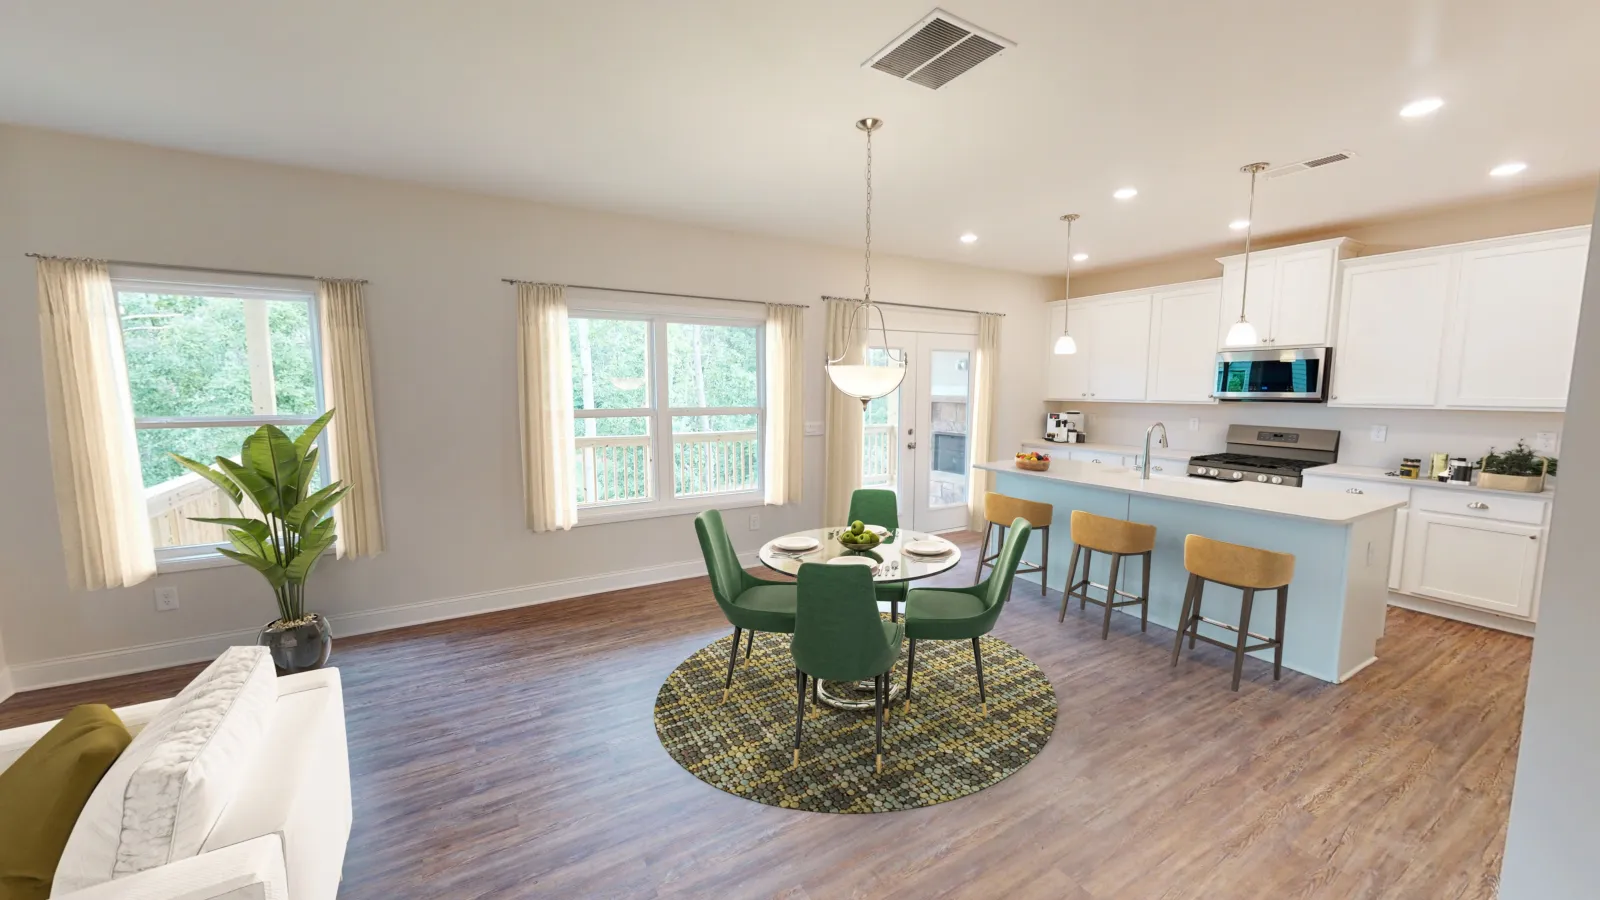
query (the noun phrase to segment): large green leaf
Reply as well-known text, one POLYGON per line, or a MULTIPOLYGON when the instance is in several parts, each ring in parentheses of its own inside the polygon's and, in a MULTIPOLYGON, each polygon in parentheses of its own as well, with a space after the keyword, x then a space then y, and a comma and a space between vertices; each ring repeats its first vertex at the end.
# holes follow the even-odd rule
POLYGON ((196 461, 177 454, 169 454, 173 459, 186 468, 205 477, 226 494, 237 505, 241 499, 241 489, 224 474, 196 461))
POLYGON ((190 517, 191 521, 220 525, 243 530, 259 541, 266 542, 271 540, 271 530, 267 523, 257 519, 232 517, 219 517, 215 518, 201 517, 190 517))
POLYGON ((275 546, 270 540, 258 539, 253 535, 239 529, 231 529, 226 533, 229 539, 236 549, 242 553, 255 556, 268 562, 279 562, 279 555, 275 546))
POLYGON ((296 496, 298 502, 311 495, 310 486, 317 473, 319 457, 319 448, 313 446, 301 462, 300 468, 298 488, 296 496))
POLYGON ((216 457, 216 464, 257 507, 264 514, 277 514, 281 508, 277 492, 265 479, 249 468, 224 457, 216 457))
POLYGON ((321 416, 305 428, 301 435, 296 438, 294 442, 298 452, 302 458, 307 456, 314 442, 334 415, 335 409, 329 409, 321 416))
POLYGON ((317 525, 322 516, 342 499, 348 490, 346 486, 336 482, 316 492, 299 503, 284 516, 285 522, 297 532, 303 533, 313 526, 317 525))
POLYGON ((250 566, 263 574, 274 589, 281 587, 288 580, 283 566, 256 556, 219 546, 218 552, 227 557, 250 566))
POLYGON ((309 575, 318 559, 335 541, 334 525, 333 520, 329 519, 318 524, 304 537, 298 554, 289 564, 285 571, 287 579, 292 582, 303 583, 309 575))
POLYGON ((280 428, 264 424, 244 440, 240 460, 269 484, 277 495, 279 508, 286 509, 297 501, 301 455, 294 443, 280 428))

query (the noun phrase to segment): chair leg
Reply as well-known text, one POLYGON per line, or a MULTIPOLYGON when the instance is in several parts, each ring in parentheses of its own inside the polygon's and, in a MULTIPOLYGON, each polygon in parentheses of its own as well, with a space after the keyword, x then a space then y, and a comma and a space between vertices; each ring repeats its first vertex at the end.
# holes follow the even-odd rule
POLYGON ((745 657, 745 662, 748 662, 753 652, 753 638, 755 633, 754 629, 748 630, 745 657))
POLYGON ((991 534, 993 527, 993 523, 986 522, 982 541, 975 568, 975 573, 973 585, 979 584, 982 580, 984 564, 984 559, 986 558, 991 534))
POLYGON ((1148 620, 1148 609, 1150 585, 1150 570, 1152 553, 1148 551, 1143 554, 1142 566, 1141 607, 1141 632, 1147 632, 1148 620))
POLYGON ((980 708, 983 715, 987 715, 986 693, 984 683, 980 644, 980 638, 974 637, 971 641, 974 655, 978 686, 980 697, 980 708))
POLYGON ((1280 680, 1281 676, 1288 593, 1288 585, 1277 588, 1275 640, 1273 677, 1275 681, 1280 680))
POLYGON ((909 712, 909 708, 911 703, 916 641, 915 639, 908 639, 908 655, 905 697, 903 707, 903 713, 909 712))
POLYGON ((1074 544, 1069 560, 1069 572, 1066 584, 1061 607, 1057 622, 1063 622, 1067 610, 1076 576, 1081 547, 1074 544))
POLYGON ((1124 555, 1115 552, 1111 557, 1111 562, 1103 620, 1102 641, 1108 638, 1114 605, 1117 600, 1117 592, 1120 570, 1120 564, 1124 555))
POLYGON ((1047 588, 1049 564, 1050 526, 1047 525, 1040 529, 1042 545, 1041 582, 1041 596, 1047 596, 1047 588))
POLYGON ((805 714, 805 701, 807 677, 805 673, 797 669, 796 678, 798 698, 796 728, 792 762, 792 765, 797 766, 799 762, 803 725, 805 714))
POLYGON ((820 710, 821 708, 819 695, 818 680, 814 678, 811 681, 812 701, 815 709, 820 710))
POLYGON ((884 705, 886 690, 887 673, 874 678, 875 698, 875 771, 881 774, 882 766, 882 753, 884 710, 884 705))
POLYGON ((1244 589, 1232 677, 1232 690, 1238 691, 1242 675, 1243 664, 1246 656, 1245 648, 1248 641, 1248 626, 1250 621, 1254 597, 1255 589, 1244 589))
POLYGON ((1197 643, 1198 622, 1202 614, 1203 594, 1206 581, 1202 578, 1197 578, 1191 613, 1189 620, 1189 650, 1195 650, 1197 643))
POLYGON ((1198 577, 1191 573, 1188 577, 1180 614, 1178 621, 1178 628, 1174 642, 1171 660, 1171 667, 1176 667, 1180 658, 1184 637, 1189 628, 1191 611, 1198 577))
POLYGON ((1092 580, 1092 565, 1093 551, 1084 547, 1083 559, 1084 585, 1083 591, 1079 594, 1080 604, 1080 611, 1086 610, 1087 602, 1087 594, 1088 582, 1092 580))
POLYGON ((729 693, 735 665, 738 657, 739 645, 742 629, 736 626, 734 630, 732 641, 732 648, 730 656, 722 701, 725 702, 729 693))

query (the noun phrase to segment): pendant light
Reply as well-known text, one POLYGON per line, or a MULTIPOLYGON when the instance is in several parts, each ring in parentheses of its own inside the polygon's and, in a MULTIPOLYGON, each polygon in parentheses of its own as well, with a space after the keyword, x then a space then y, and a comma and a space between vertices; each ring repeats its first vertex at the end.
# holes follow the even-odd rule
POLYGON ((866 197, 864 266, 865 280, 862 300, 852 309, 848 323, 848 334, 855 335, 857 319, 864 316, 864 334, 870 339, 871 311, 876 310, 880 320, 884 354, 887 359, 886 365, 872 365, 865 358, 858 364, 844 362, 850 354, 849 348, 842 350, 839 357, 829 359, 826 367, 830 380, 839 391, 861 400, 864 409, 870 400, 888 395, 899 388, 906 374, 906 361, 904 353, 897 359, 888 344, 886 322, 882 309, 871 301, 871 283, 872 133, 882 126, 882 119, 866 118, 856 122, 856 127, 866 133, 866 197))
POLYGON ((1225 346, 1247 346, 1259 343, 1258 335, 1254 326, 1247 321, 1245 310, 1250 270, 1249 265, 1254 217, 1254 205, 1257 176, 1270 165, 1265 162, 1257 162, 1241 167, 1240 172, 1250 174, 1250 192, 1247 222, 1245 230, 1244 274, 1241 292, 1240 319, 1231 326, 1225 340, 1225 346))
POLYGON ((1063 308, 1063 333, 1055 340, 1054 353, 1058 355, 1071 355, 1077 352, 1076 342, 1070 334, 1068 319, 1070 308, 1070 286, 1072 259, 1072 225, 1080 216, 1075 213, 1061 215, 1060 220, 1067 222, 1067 247, 1068 267, 1066 277, 1066 283, 1065 298, 1063 308))

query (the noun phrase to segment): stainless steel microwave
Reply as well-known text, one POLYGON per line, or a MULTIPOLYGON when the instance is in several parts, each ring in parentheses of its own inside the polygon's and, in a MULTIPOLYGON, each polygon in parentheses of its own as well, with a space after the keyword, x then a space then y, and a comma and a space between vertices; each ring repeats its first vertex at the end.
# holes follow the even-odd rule
POLYGON ((1320 402, 1326 401, 1331 350, 1325 347, 1244 350, 1218 352, 1214 395, 1218 400, 1239 401, 1320 402))

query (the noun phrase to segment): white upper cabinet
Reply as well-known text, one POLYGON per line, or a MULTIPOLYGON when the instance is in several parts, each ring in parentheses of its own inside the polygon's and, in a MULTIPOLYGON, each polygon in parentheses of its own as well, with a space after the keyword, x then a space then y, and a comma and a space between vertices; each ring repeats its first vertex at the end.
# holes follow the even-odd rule
POLYGON ((1483 246, 1459 252, 1459 280, 1454 315, 1455 328, 1448 352, 1444 383, 1444 405, 1452 407, 1495 408, 1565 408, 1588 253, 1588 234, 1584 234, 1546 235, 1514 242, 1483 246))
POLYGON ((1076 354, 1064 356, 1053 354, 1055 338, 1062 333, 1063 316, 1068 315, 1063 301, 1051 305, 1051 331, 1048 337, 1047 399, 1067 400, 1144 401, 1149 360, 1150 294, 1122 295, 1075 300, 1071 306, 1069 324, 1078 349, 1076 354))
POLYGON ((1212 402, 1216 367, 1216 353, 1210 326, 1217 321, 1222 294, 1221 280, 1211 280, 1164 289, 1152 295, 1149 346, 1149 368, 1147 398, 1153 402, 1212 402))
POLYGON ((1049 332, 1046 337, 1047 369, 1046 381, 1047 399, 1069 400, 1087 397, 1087 358, 1084 351, 1086 347, 1083 327, 1085 318, 1075 307, 1071 322, 1073 335, 1080 351, 1071 355, 1059 355, 1054 353, 1054 346, 1057 339, 1063 332, 1063 322, 1066 317, 1065 301, 1050 303, 1049 332))
POLYGON ((1344 265, 1340 319, 1332 369, 1331 404, 1344 406, 1434 406, 1438 398, 1439 371, 1450 300, 1451 258, 1448 253, 1427 252, 1349 261, 1344 265))
MULTIPOLYGON (((1258 347, 1329 345, 1332 334, 1337 262, 1355 253, 1361 245, 1344 238, 1335 239, 1252 253, 1250 260, 1249 296, 1245 300, 1245 315, 1258 332, 1258 347)), ((1243 289, 1244 259, 1241 255, 1219 259, 1224 268, 1221 307, 1218 321, 1217 347, 1226 348, 1226 333, 1238 319, 1240 294, 1243 289)))

